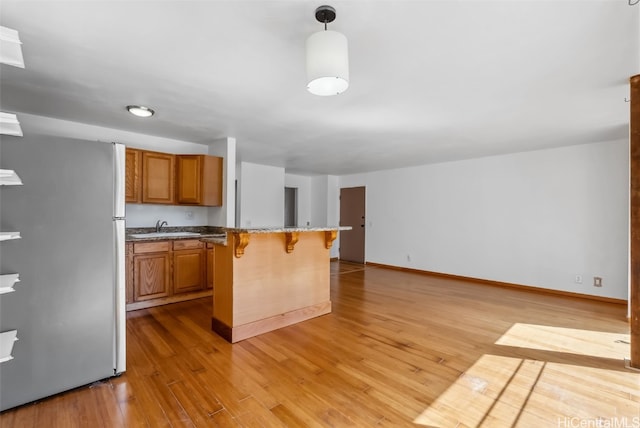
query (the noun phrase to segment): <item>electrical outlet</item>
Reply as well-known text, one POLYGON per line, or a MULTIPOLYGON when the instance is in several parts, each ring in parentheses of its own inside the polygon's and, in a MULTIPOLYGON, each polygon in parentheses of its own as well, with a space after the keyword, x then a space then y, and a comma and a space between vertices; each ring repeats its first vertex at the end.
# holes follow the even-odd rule
POLYGON ((602 287, 602 277, 594 277, 594 281, 593 283, 594 287, 602 287))
POLYGON ((194 214, 193 211, 186 211, 185 214, 185 218, 189 220, 191 220, 194 218, 194 214))
POLYGON ((580 284, 582 284, 583 280, 582 275, 579 275, 579 274, 575 276, 575 283, 580 284))

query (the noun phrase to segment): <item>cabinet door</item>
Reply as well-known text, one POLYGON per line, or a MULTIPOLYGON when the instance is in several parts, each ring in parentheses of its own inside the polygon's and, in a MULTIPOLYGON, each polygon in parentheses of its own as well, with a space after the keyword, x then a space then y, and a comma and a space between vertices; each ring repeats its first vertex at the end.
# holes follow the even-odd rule
POLYGON ((177 168, 177 202, 180 204, 202 204, 202 160, 203 156, 193 155, 178 155, 176 160, 177 168))
POLYGON ((203 156, 203 166, 202 205, 209 206, 222 206, 223 169, 223 158, 211 156, 203 156))
POLYGON ((175 189, 174 185, 175 169, 175 155, 163 153, 142 151, 142 203, 169 204, 175 204, 175 189))
POLYGON ((214 283, 214 248, 213 244, 207 244, 206 255, 206 289, 213 289, 214 283))
POLYGON ((126 150, 125 163, 125 202, 130 203, 142 203, 141 190, 141 151, 127 148, 126 150))
POLYGON ((206 258, 203 249, 194 249, 192 250, 182 250, 173 252, 173 294, 202 290, 204 287, 205 262, 206 258))
POLYGON ((222 206, 222 158, 218 157, 202 155, 177 155, 177 203, 182 204, 208 206, 222 206))
POLYGON ((170 291, 170 257, 168 252, 166 253, 154 253, 134 256, 134 301, 141 301, 168 296, 170 291))

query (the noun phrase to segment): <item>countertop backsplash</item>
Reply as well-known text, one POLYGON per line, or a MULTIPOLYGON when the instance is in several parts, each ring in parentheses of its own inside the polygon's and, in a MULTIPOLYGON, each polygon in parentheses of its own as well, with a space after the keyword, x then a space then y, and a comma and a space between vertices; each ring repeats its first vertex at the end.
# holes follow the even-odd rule
POLYGON ((150 204, 126 204, 126 210, 125 212, 127 228, 136 228, 155 227, 157 220, 167 221, 169 227, 188 227, 202 225, 208 223, 208 207, 190 206, 181 206, 150 204))

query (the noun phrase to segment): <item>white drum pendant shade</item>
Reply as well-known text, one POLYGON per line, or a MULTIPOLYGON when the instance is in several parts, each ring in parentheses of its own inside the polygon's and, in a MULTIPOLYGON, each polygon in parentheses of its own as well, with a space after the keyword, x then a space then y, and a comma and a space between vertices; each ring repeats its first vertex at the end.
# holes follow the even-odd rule
POLYGON ((307 88, 312 94, 323 96, 327 96, 339 94, 343 92, 348 88, 349 82, 348 45, 347 39, 343 34, 333 31, 321 31, 311 35, 307 40, 306 45, 306 52, 307 88))

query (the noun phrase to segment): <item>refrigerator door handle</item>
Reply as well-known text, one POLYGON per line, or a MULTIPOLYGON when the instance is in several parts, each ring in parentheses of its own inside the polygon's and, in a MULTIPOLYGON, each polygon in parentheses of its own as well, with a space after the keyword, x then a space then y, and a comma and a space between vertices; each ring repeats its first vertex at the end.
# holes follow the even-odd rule
POLYGON ((120 143, 113 143, 114 157, 114 209, 113 218, 125 218, 125 197, 126 167, 125 163, 126 161, 126 150, 124 145, 120 143))
POLYGON ((125 289, 126 273, 125 240, 125 220, 114 220, 115 238, 115 265, 115 302, 115 333, 114 337, 115 343, 114 367, 116 375, 126 371, 126 287, 125 289))

